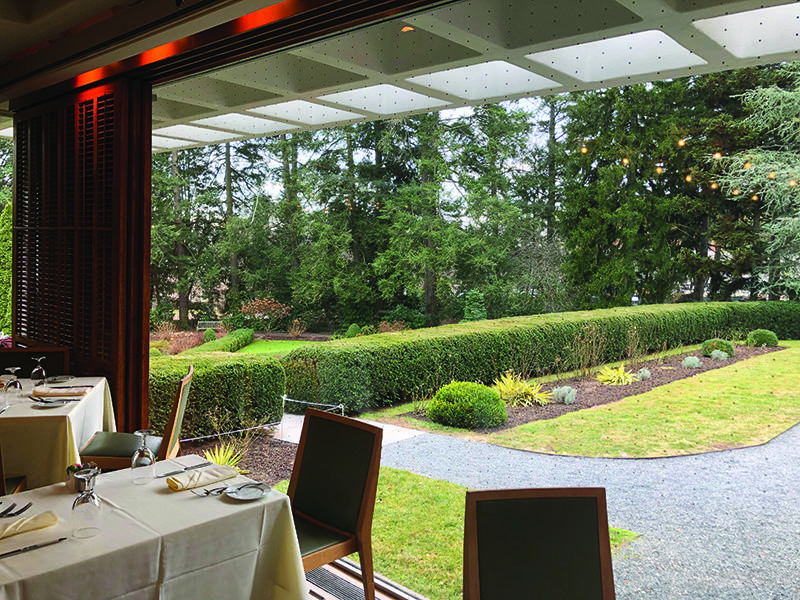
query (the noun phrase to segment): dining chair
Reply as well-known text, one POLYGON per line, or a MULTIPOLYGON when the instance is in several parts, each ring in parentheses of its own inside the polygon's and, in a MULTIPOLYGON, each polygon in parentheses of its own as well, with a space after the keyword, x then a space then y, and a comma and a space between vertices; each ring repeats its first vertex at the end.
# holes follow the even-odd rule
POLYGON ((0 481, 4 481, 4 487, 1 495, 8 495, 20 492, 25 491, 27 487, 27 476, 5 477, 2 455, 2 449, 0 446, 0 481))
POLYGON ((605 494, 604 488, 541 488, 466 492, 463 576, 463 599, 468 600, 490 600, 514 598, 534 598, 568 600, 613 600, 615 596, 605 494))
POLYGON ((307 409, 288 490, 305 573, 355 552, 359 553, 365 600, 375 600, 375 587, 372 554, 371 531, 381 453, 382 429, 357 420, 313 409, 307 409))
MULTIPOLYGON (((132 433, 110 432, 96 432, 80 451, 81 463, 93 462, 103 470, 112 470, 130 467, 133 453, 141 446, 141 437, 132 433)), ((147 445, 159 461, 177 456, 180 448, 179 436, 194 372, 193 366, 189 366, 188 374, 181 379, 173 404, 170 416, 166 424, 163 437, 148 435, 146 441, 147 445)))

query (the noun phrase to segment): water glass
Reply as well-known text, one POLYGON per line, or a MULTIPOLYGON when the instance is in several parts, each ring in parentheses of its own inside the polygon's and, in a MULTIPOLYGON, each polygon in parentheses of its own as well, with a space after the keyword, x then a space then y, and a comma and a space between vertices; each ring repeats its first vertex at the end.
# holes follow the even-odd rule
POLYGON ((132 457, 131 468, 131 482, 137 485, 142 485, 147 483, 153 479, 155 475, 155 455, 146 445, 147 436, 152 434, 153 430, 137 430, 135 434, 141 436, 141 445, 134 453, 132 457))
POLYGON ((80 493, 73 503, 70 520, 73 537, 80 539, 92 538, 100 533, 102 522, 102 506, 101 501, 94 490, 95 477, 100 471, 96 468, 82 469, 74 474, 75 478, 84 482, 85 489, 80 493))
POLYGON ((34 357, 31 359, 37 363, 37 364, 32 371, 30 377, 34 384, 34 386, 39 385, 45 385, 46 381, 46 373, 44 368, 42 364, 46 357, 42 356, 43 357, 34 357))

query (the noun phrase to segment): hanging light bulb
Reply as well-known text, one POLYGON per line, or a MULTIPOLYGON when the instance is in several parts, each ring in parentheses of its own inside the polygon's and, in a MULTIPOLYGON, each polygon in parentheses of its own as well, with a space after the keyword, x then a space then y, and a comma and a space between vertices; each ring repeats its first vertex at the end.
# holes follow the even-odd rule
POLYGON ((771 172, 768 174, 768 178, 774 180, 776 178, 776 174, 775 172, 771 172))
POLYGON ((679 139, 677 143, 679 147, 684 147, 686 143, 686 140, 684 139, 679 139))
POLYGON ((685 181, 688 183, 692 182, 693 178, 691 174, 687 175, 686 174, 685 181))
POLYGON ((713 158, 716 160, 718 160, 722 158, 722 154, 720 152, 716 152, 713 154, 713 158))
POLYGON ((714 190, 718 189, 719 186, 718 185, 716 182, 712 182, 710 185, 710 187, 713 191, 714 190))
POLYGON ((583 155, 584 154, 588 153, 588 147, 584 146, 581 146, 580 151, 583 155))
POLYGON ((749 161, 748 161, 744 163, 743 166, 744 169, 749 169, 752 167, 752 163, 749 161))
POLYGON ((630 162, 628 158, 626 157, 622 159, 622 163, 627 166, 629 163, 630 162))

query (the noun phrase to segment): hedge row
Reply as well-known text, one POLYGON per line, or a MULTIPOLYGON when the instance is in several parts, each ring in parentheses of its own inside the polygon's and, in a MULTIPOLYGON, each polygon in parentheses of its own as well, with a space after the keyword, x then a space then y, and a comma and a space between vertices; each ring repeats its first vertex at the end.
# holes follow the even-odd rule
POLYGON ((193 355, 211 352, 234 352, 252 343, 254 338, 254 329, 243 328, 235 330, 225 336, 189 349, 181 353, 183 355, 193 355))
POLYGON ((223 353, 196 354, 190 357, 183 353, 177 356, 151 357, 149 378, 150 396, 150 426, 157 431, 162 431, 170 413, 180 379, 188 372, 189 365, 193 365, 195 369, 180 438, 194 437, 238 429, 254 424, 261 424, 281 421, 283 413, 282 397, 285 391, 285 376, 283 367, 276 359, 258 355, 234 355, 223 353))
POLYGON ((497 319, 402 332, 381 334, 300 347, 281 360, 286 371, 288 397, 299 400, 333 404, 344 403, 351 415, 372 407, 429 396, 451 380, 489 383, 509 368, 533 376, 572 370, 581 367, 590 346, 586 339, 602 339, 597 357, 600 364, 628 357, 629 331, 636 331, 642 353, 699 342, 712 337, 741 339, 752 329, 767 327, 776 332, 781 339, 800 339, 800 302, 739 302, 654 305, 497 319))

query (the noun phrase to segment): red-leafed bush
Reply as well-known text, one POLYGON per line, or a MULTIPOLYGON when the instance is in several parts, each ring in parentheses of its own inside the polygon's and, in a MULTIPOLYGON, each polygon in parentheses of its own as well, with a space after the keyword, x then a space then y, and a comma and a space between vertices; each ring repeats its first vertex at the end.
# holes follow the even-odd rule
POLYGON ((263 298, 255 299, 242 305, 241 309, 241 313, 248 319, 249 323, 254 329, 264 331, 272 331, 281 327, 285 322, 292 310, 292 306, 283 304, 269 296, 263 298))

